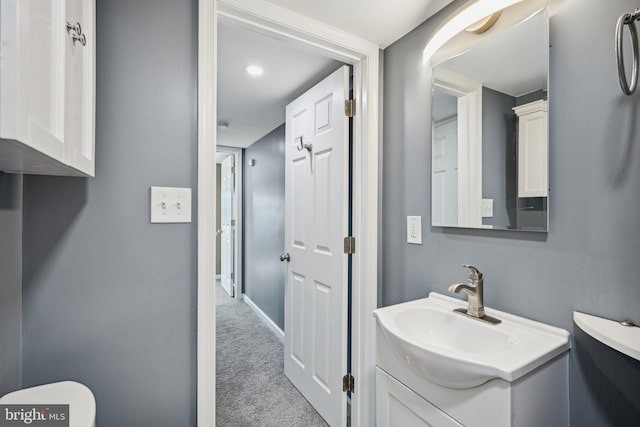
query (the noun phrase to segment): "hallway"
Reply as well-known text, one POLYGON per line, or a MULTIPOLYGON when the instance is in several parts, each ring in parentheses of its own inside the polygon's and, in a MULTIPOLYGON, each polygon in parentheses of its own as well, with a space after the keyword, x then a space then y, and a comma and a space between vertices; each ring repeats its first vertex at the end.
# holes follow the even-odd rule
POLYGON ((283 427, 306 426, 323 426, 327 425, 308 402, 304 399, 285 376, 283 370, 283 345, 263 323, 261 319, 243 302, 229 297, 218 284, 216 291, 216 422, 217 426, 273 426, 283 427))

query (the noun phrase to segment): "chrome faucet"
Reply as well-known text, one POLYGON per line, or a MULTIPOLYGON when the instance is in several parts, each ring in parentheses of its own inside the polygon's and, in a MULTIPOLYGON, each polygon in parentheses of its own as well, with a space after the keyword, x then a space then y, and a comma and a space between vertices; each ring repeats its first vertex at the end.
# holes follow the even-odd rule
POLYGON ((465 292, 468 296, 468 308, 465 313, 475 318, 481 318, 485 317, 485 314, 483 300, 483 275, 476 267, 466 264, 462 266, 471 270, 468 277, 468 283, 458 283, 452 284, 447 291, 454 293, 465 292))

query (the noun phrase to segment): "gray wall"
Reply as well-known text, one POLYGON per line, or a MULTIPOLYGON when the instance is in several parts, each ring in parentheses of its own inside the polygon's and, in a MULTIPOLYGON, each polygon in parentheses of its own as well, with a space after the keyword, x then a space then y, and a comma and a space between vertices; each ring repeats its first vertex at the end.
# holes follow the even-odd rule
POLYGON ((429 37, 443 19, 464 2, 457 0, 443 11, 385 50, 384 127, 384 157, 381 261, 382 265, 381 304, 386 305, 423 297, 430 291, 445 292, 449 284, 466 278, 462 263, 476 264, 485 274, 485 302, 490 306, 568 329, 573 335, 570 369, 571 419, 574 426, 619 426, 636 424, 640 411, 640 362, 619 354, 579 332, 572 322, 572 311, 577 310, 614 319, 629 318, 640 324, 640 284, 638 278, 638 261, 640 257, 640 128, 640 95, 626 97, 620 92, 612 43, 616 20, 621 13, 635 10, 635 1, 563 0, 554 9, 550 24, 551 48, 550 67, 550 231, 546 234, 507 231, 457 230, 423 227, 423 245, 407 245, 405 216, 421 214, 425 224, 430 224, 430 78, 430 71, 422 65, 422 51, 429 37))
POLYGON ((523 105, 532 102, 543 99, 547 99, 547 90, 540 89, 520 96, 516 98, 516 106, 523 105))
POLYGON ((516 99, 506 94, 484 87, 482 91, 482 197, 493 199, 493 218, 483 218, 483 224, 490 225, 502 229, 515 225, 515 213, 517 193, 516 146, 516 116, 512 109, 516 103, 516 99))
POLYGON ((277 257, 284 252, 284 221, 285 207, 284 203, 285 185, 285 125, 283 124, 246 149, 244 153, 245 164, 243 182, 244 238, 243 243, 244 253, 243 264, 244 292, 267 315, 282 329, 284 329, 284 267, 277 257), (251 167, 247 162, 251 159, 255 159, 255 166, 251 167))
POLYGON ((0 396, 20 388, 21 384, 21 346, 22 324, 22 192, 23 181, 21 175, 11 175, 0 172, 0 396))
POLYGON ((24 184, 23 387, 70 378, 90 386, 97 399, 97 426, 196 426, 196 224, 149 224, 149 187, 153 185, 193 187, 196 192, 196 126, 197 2, 193 0, 97 0, 97 68, 96 179, 27 177, 24 184))

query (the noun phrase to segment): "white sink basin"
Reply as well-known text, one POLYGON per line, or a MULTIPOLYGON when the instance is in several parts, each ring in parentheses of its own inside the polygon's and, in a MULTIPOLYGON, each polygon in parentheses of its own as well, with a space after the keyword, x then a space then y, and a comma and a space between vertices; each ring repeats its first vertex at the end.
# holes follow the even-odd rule
POLYGON ((436 293, 430 293, 428 298, 382 308, 374 311, 382 335, 407 364, 411 366, 429 380, 445 387, 461 389, 475 387, 497 377, 512 382, 570 348, 569 333, 565 330, 499 311, 486 308, 486 313, 501 320, 501 324, 493 325, 452 312, 454 308, 466 307, 466 302, 436 293))

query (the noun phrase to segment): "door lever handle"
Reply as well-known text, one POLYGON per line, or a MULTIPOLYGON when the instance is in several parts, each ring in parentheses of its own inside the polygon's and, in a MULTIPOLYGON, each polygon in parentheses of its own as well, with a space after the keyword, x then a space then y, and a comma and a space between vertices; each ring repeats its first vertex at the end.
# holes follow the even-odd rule
POLYGON ((281 262, 287 261, 289 263, 291 258, 289 253, 285 253, 287 254, 281 254, 280 257, 279 256, 281 262))

